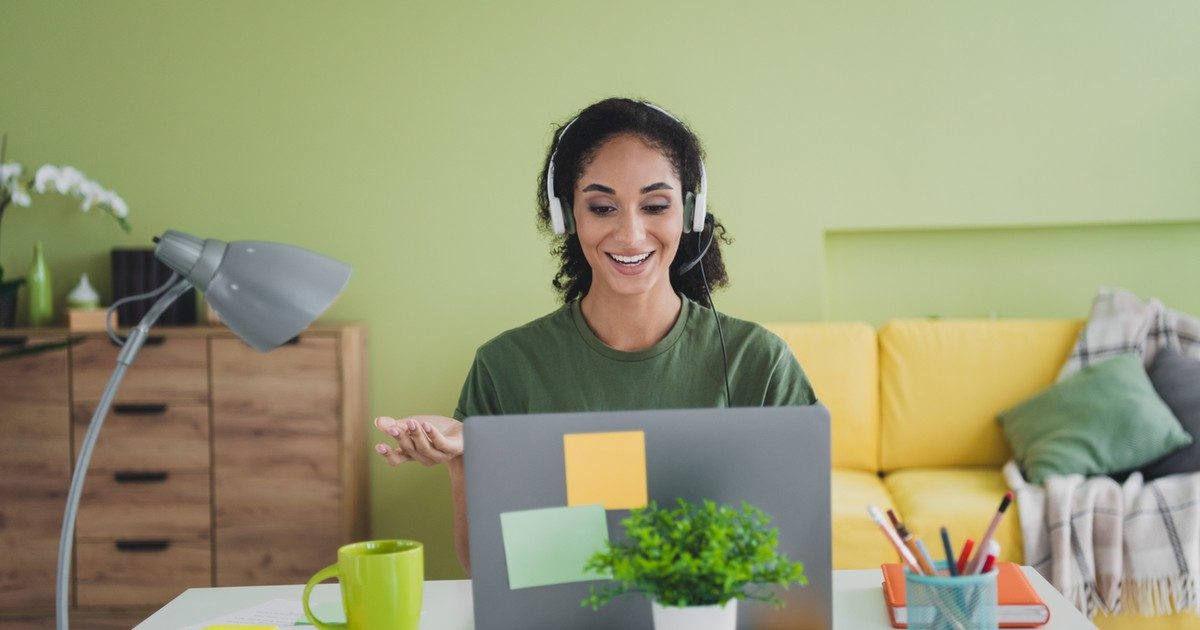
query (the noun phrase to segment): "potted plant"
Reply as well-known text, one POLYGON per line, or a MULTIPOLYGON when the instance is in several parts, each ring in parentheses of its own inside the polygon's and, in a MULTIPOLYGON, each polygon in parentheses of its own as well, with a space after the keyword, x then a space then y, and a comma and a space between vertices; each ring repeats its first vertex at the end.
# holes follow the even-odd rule
MULTIPOLYGON (((30 191, 41 193, 55 192, 59 194, 73 196, 82 201, 81 210, 88 213, 93 207, 112 216, 126 233, 130 232, 130 226, 127 221, 128 207, 125 201, 113 191, 105 189, 96 182, 87 178, 82 172, 70 166, 43 165, 36 172, 33 178, 23 179, 25 172, 23 164, 6 161, 7 134, 0 141, 0 221, 9 205, 28 207, 31 203, 30 191)), ((0 327, 10 327, 14 325, 17 292, 24 279, 5 280, 4 269, 0 265, 0 327)))
POLYGON ((626 539, 609 542, 605 548, 592 556, 585 567, 589 570, 611 574, 614 582, 602 587, 593 587, 582 605, 598 610, 615 596, 638 591, 651 600, 655 629, 662 630, 713 628, 731 630, 736 626, 736 600, 754 600, 784 605, 770 586, 776 585, 788 588, 792 583, 807 584, 802 563, 792 561, 778 550, 778 530, 769 526, 770 518, 758 508, 743 502, 740 510, 707 500, 698 505, 679 498, 675 509, 661 508, 653 501, 644 508, 634 509, 623 522, 626 539))

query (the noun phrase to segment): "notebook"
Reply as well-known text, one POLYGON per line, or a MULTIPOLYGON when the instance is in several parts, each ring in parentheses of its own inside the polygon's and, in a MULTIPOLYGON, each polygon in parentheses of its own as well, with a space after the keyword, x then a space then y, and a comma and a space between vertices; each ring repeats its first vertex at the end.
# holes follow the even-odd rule
MULTIPOLYGON (((1019 566, 1013 563, 999 563, 998 568, 997 584, 998 592, 998 621, 1000 627, 1009 628, 1034 627, 1049 623, 1050 613, 1049 609, 1037 594, 1019 566)), ((904 570, 902 564, 882 564, 884 580, 883 593, 894 628, 907 628, 907 617, 904 570)))

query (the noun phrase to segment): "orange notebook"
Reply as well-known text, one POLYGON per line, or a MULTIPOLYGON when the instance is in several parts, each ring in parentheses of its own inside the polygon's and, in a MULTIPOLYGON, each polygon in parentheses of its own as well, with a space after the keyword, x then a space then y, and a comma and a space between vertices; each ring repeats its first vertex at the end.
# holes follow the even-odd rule
MULTIPOLYGON (((999 563, 998 568, 998 621, 1000 627, 1009 628, 1036 627, 1048 623, 1050 618, 1050 610, 1037 594, 1019 566, 1013 563, 999 563)), ((882 564, 883 577, 883 593, 893 628, 907 628, 907 617, 904 570, 902 564, 882 564)))

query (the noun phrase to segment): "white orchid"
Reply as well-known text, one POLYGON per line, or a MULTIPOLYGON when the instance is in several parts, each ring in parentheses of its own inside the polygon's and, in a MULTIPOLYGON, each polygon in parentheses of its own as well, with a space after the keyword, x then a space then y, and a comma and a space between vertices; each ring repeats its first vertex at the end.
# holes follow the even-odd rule
POLYGON ((41 194, 52 192, 76 197, 82 201, 81 210, 87 213, 94 207, 111 214, 127 232, 131 229, 126 221, 129 211, 128 204, 115 192, 104 188, 97 182, 88 178, 83 172, 71 166, 47 164, 40 167, 30 182, 23 182, 20 177, 24 172, 23 166, 17 163, 0 164, 0 212, 9 201, 18 206, 28 207, 31 202, 28 187, 41 194))
POLYGON ((9 187, 11 180, 18 179, 23 172, 23 166, 18 163, 7 163, 5 164, 0 164, 0 186, 9 187))
MULTIPOLYGON (((55 166, 47 164, 39 168, 35 174, 34 185, 34 190, 41 194, 45 194, 47 183, 55 183, 56 187, 60 174, 60 170, 55 166)), ((64 194, 65 191, 59 190, 60 194, 64 194)))

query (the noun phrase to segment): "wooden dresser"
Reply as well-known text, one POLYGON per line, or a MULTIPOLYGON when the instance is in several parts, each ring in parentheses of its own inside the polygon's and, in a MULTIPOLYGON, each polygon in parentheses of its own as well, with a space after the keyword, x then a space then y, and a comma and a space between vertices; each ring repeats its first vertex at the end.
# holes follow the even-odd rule
MULTIPOLYGON (((303 583, 316 571, 335 560, 338 545, 368 538, 367 428, 365 327, 358 324, 326 324, 313 327, 267 355, 256 352, 223 327, 156 328, 124 379, 92 459, 77 520, 73 585, 74 627, 117 627, 140 619, 190 587, 303 583)), ((44 627, 53 611, 57 545, 71 470, 94 408, 113 369, 118 349, 103 333, 69 334, 65 329, 0 329, 0 354, 52 343, 68 346, 0 361, 0 627, 44 627)))

